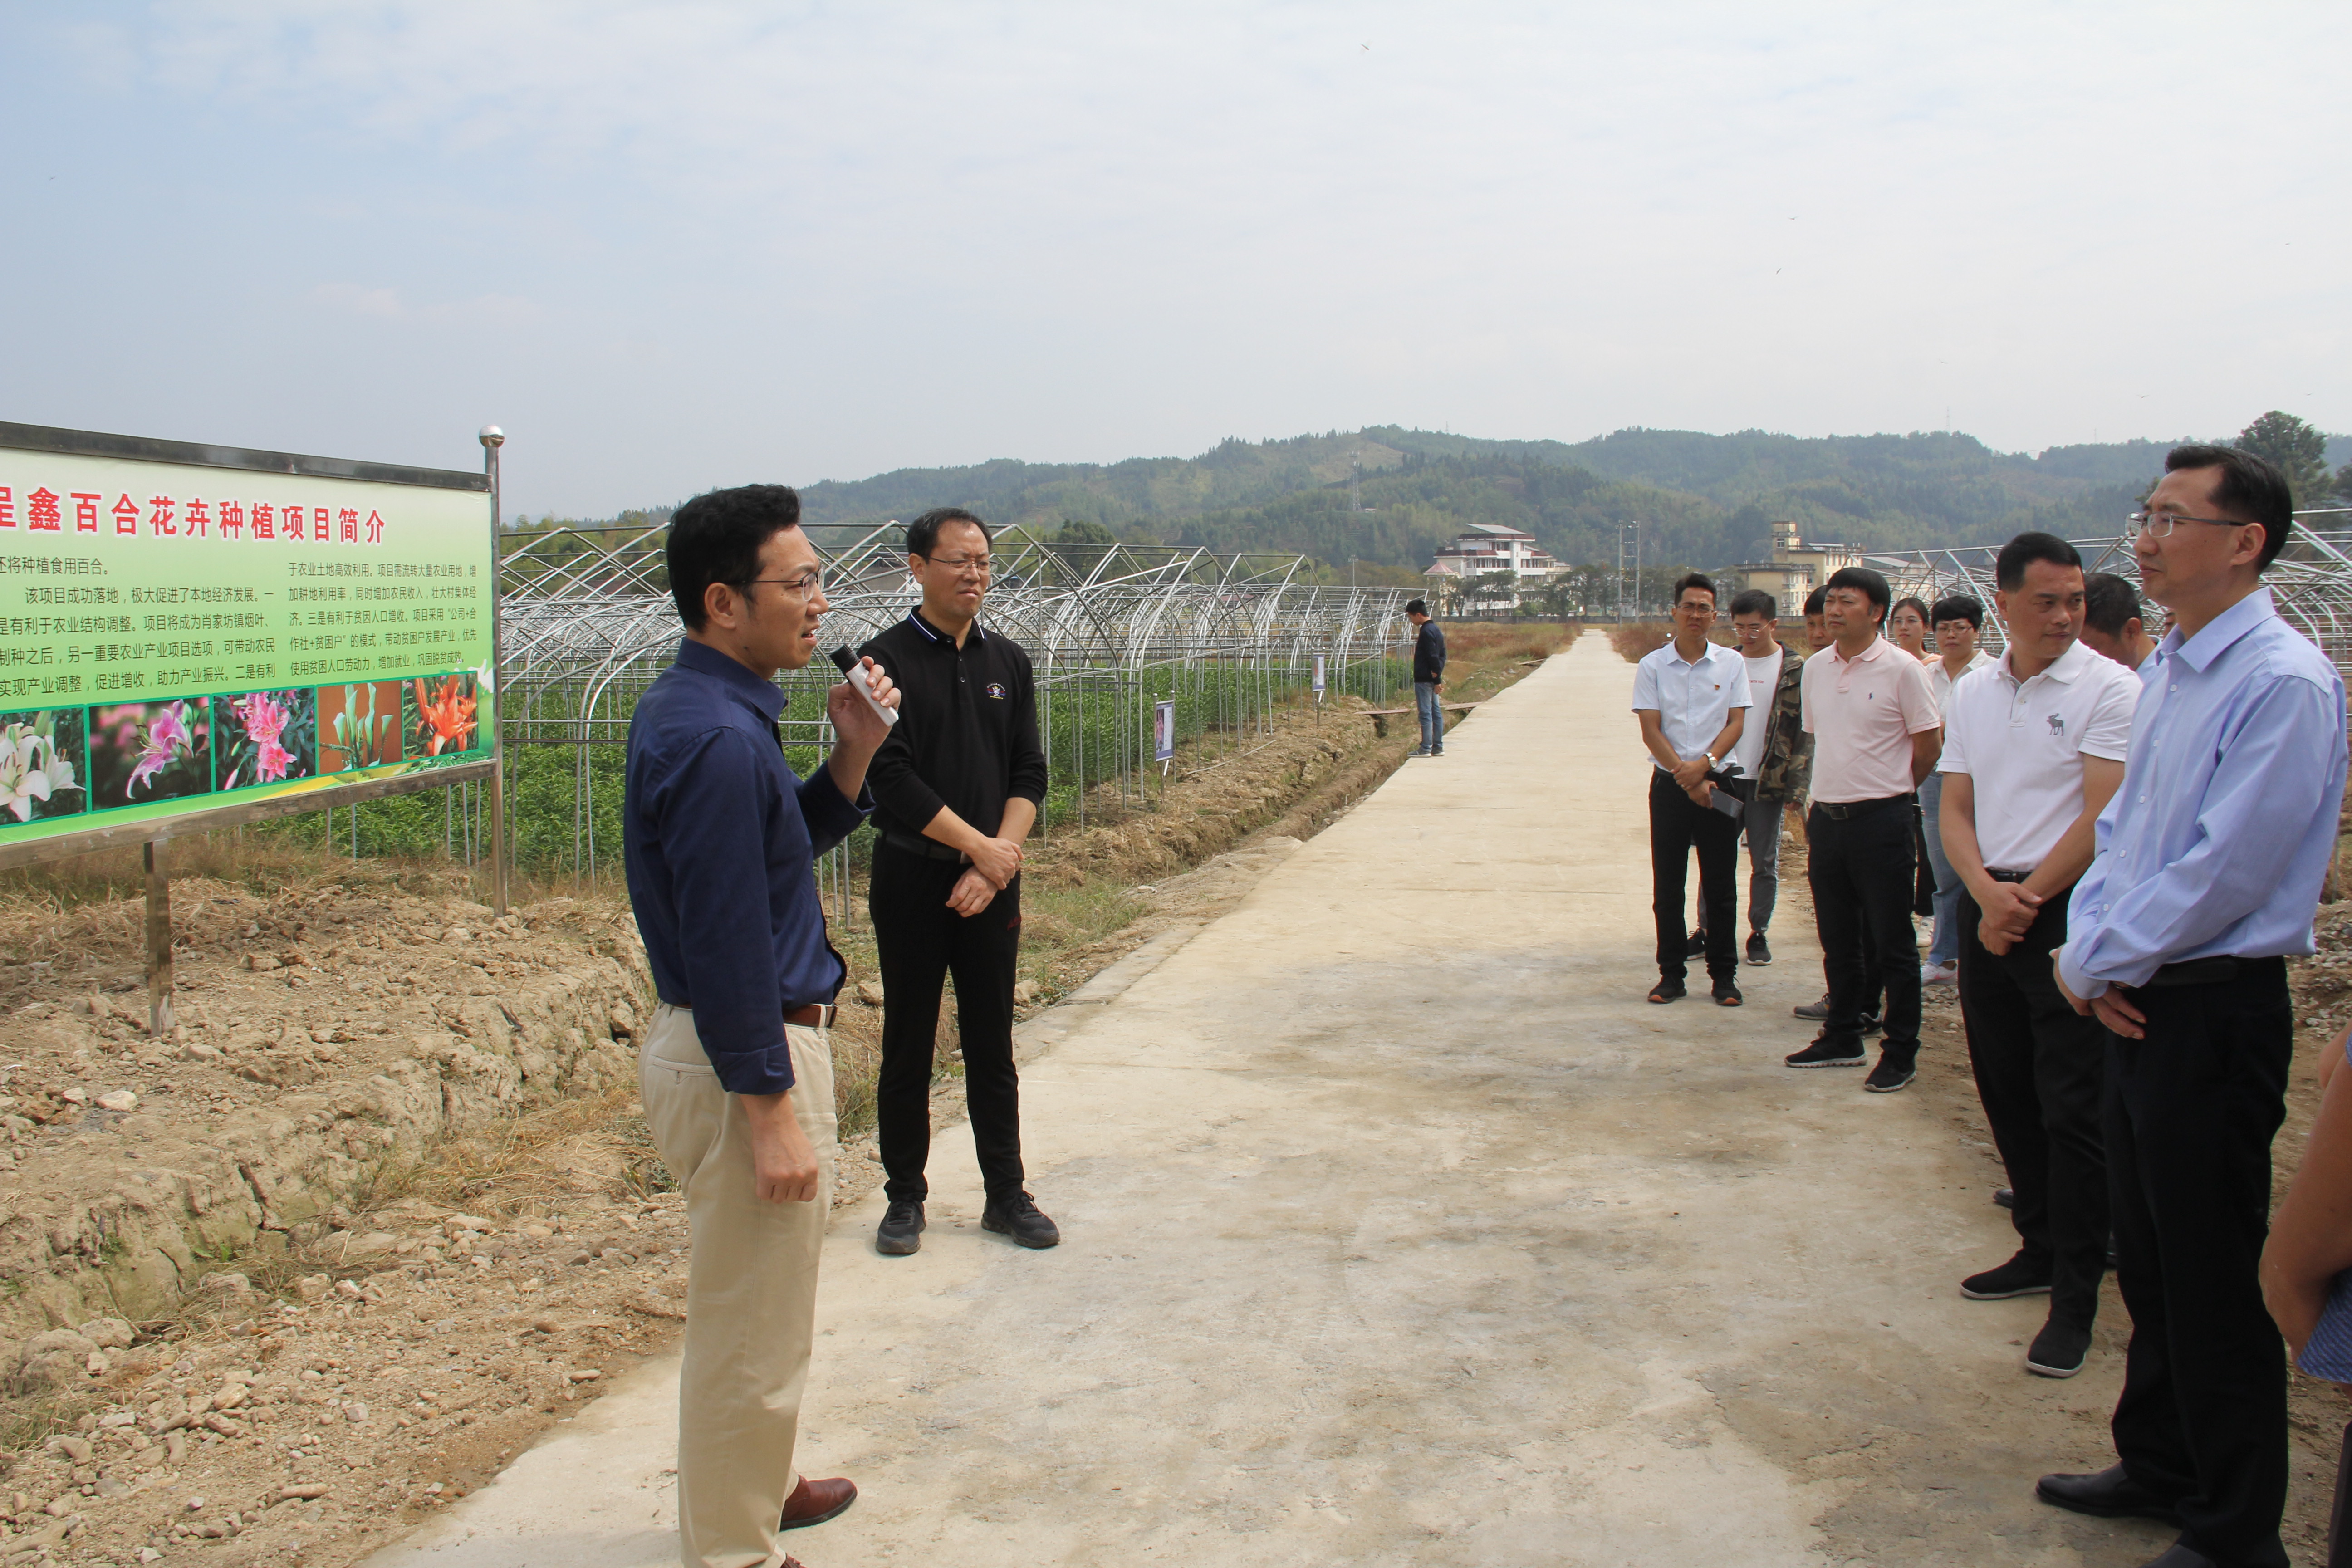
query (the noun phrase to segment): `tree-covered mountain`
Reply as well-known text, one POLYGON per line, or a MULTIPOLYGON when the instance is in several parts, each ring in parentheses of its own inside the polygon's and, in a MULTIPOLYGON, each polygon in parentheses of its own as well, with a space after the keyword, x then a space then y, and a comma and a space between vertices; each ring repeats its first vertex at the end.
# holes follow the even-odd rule
MULTIPOLYGON (((2077 538, 2112 535, 2158 474, 2169 442, 2143 439, 2005 454, 1959 432, 1805 438, 1753 430, 1720 435, 1632 427, 1585 442, 1487 439, 1390 426, 1250 443, 1232 437, 1196 458, 1135 458, 1113 464, 1034 464, 1007 458, 961 468, 900 469, 856 481, 820 481, 801 488, 805 520, 830 533, 950 504, 1051 535, 1073 522, 1102 527, 1124 540, 1308 553, 1334 569, 1407 580, 1466 524, 1493 523, 1524 529, 1566 563, 1614 563, 1624 524, 1641 522, 1643 559, 1712 567, 1761 557, 1773 520, 1793 520, 1806 537, 1895 549, 1992 542, 2031 527, 2077 538)), ((2322 437, 2289 420, 2325 445, 2327 462, 2352 460, 2352 438, 2322 437)))

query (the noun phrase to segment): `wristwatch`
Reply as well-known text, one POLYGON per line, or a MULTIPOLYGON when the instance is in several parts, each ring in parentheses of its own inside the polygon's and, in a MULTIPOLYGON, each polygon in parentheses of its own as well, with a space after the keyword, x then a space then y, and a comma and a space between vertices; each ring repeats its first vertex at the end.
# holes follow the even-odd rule
POLYGON ((1703 751, 1702 755, 1707 763, 1710 772, 1715 771, 1719 765, 1718 761, 1711 751, 1703 751))

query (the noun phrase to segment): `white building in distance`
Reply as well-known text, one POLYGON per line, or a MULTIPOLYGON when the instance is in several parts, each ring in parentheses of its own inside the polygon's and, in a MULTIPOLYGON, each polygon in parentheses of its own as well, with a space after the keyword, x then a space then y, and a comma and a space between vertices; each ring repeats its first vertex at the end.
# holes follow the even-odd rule
MULTIPOLYGON (((1517 530, 1497 525, 1473 524, 1436 552, 1433 563, 1424 573, 1433 593, 1449 599, 1458 595, 1464 584, 1473 578, 1505 572, 1512 574, 1519 589, 1542 582, 1569 570, 1541 548, 1533 536, 1517 530)), ((1519 595, 1515 593, 1507 599, 1484 600, 1490 607, 1517 608, 1519 595)))

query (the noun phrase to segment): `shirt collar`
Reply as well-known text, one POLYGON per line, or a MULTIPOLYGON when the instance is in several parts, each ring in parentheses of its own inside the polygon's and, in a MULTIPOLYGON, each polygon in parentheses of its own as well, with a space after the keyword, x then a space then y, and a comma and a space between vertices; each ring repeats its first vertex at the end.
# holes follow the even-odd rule
POLYGON ((736 659, 719 650, 688 637, 682 637, 676 662, 679 666, 716 679, 731 693, 755 709, 771 726, 777 721, 784 705, 784 694, 772 681, 763 681, 736 659))
MULTIPOLYGON (((2087 668, 2086 660, 2104 657, 2092 650, 2077 639, 2070 644, 2066 651, 2042 670, 2037 678, 2046 678, 2061 684, 2070 684, 2087 668)), ((2004 674, 2014 683, 2021 686, 2025 683, 2017 677, 2012 660, 2013 646, 2000 658, 1999 664, 2004 674)))
POLYGON ((1684 660, 1671 639, 1664 646, 1673 662, 1695 668, 1714 659, 1726 650, 1710 639, 1705 642, 1701 652, 1696 659, 1684 660))
POLYGON ((1834 641, 1827 648, 1835 662, 1842 664, 1856 664, 1873 661, 1884 656, 1885 651, 1895 647, 1882 635, 1874 638, 1864 650, 1850 658, 1842 654, 1834 641))
POLYGON ((2275 614, 2269 587, 2262 585, 2210 621, 2195 637, 2183 639, 2177 626, 2168 633, 2157 651, 2168 659, 2178 656, 2200 674, 2238 640, 2275 614))
MULTIPOLYGON (((922 635, 933 643, 952 643, 953 639, 948 635, 934 627, 922 617, 919 610, 910 610, 908 618, 922 635)), ((987 639, 982 624, 975 618, 971 628, 971 636, 983 642, 987 639)))

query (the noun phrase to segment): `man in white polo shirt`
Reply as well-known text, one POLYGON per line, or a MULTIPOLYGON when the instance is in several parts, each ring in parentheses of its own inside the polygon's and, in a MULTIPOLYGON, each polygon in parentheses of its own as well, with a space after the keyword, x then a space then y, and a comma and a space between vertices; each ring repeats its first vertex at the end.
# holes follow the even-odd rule
POLYGON ((1749 699, 1745 661, 1736 650, 1712 643, 1706 636, 1716 617, 1716 589, 1709 578, 1692 573, 1675 584, 1673 640, 1642 658, 1637 666, 1632 704, 1654 762, 1649 805, 1659 982, 1647 997, 1654 1004, 1670 1003, 1686 994, 1685 881, 1691 849, 1696 847, 1707 937, 1706 960, 1714 998, 1719 1005, 1740 1005, 1734 943, 1737 850, 1741 817, 1714 809, 1714 792, 1742 734, 1749 699))
POLYGON ((1822 1034, 1807 1047, 1783 1059, 1799 1068, 1863 1065, 1862 1009, 1868 989, 1864 969, 1864 934, 1869 934, 1883 980, 1885 1009, 1881 1057, 1864 1082, 1874 1093, 1901 1090, 1915 1076, 1921 1012, 1921 981, 1911 910, 1916 867, 1911 822, 1917 784, 1936 765, 1941 726, 1924 666, 1881 635, 1892 595, 1885 577, 1867 568, 1847 567, 1824 584, 1824 616, 1832 644, 1805 663, 1801 678, 1803 724, 1816 741, 1807 830, 1809 873, 1831 994, 1822 1034))
POLYGON ((1958 982, 1973 1074, 2014 1194, 2011 1215, 2021 1246, 2010 1261, 1962 1280, 1962 1294, 1979 1300, 2050 1293, 2049 1319, 2026 1352, 2026 1370, 2047 1377, 2070 1377, 2082 1369, 2092 1336, 2110 1226, 2101 1121, 2105 1030, 2096 1019, 2077 1015, 2058 987, 2052 954, 2066 939, 2069 893, 2094 857, 2097 817, 2121 782, 2140 684, 2137 675, 2081 642, 2085 588, 2080 556, 2070 543, 2044 532, 2016 536, 1997 554, 1995 606, 2010 635, 2002 659, 1956 682, 1946 703, 1941 826, 1945 852, 1961 881, 1958 982))

